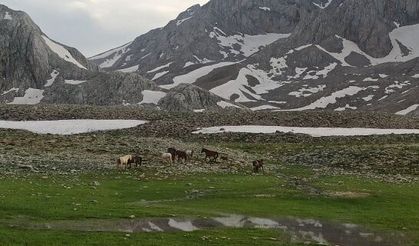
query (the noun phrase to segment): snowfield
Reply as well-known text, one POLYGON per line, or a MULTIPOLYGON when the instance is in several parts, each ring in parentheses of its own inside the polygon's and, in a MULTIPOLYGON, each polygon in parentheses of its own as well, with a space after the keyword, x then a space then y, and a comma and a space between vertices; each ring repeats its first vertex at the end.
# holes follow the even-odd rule
MULTIPOLYGON (((229 36, 223 31, 217 27, 214 27, 212 32, 208 36, 213 39, 217 39, 218 45, 222 48, 224 52, 227 51, 232 54, 237 55, 241 54, 246 57, 248 57, 258 52, 260 48, 268 45, 273 43, 278 40, 287 38, 292 34, 269 33, 258 35, 238 34, 229 36), (236 47, 240 47, 240 50, 236 50, 236 47)), ((268 9, 262 9, 266 11, 268 9)))
POLYGON ((142 90, 143 100, 138 104, 153 104, 157 105, 160 100, 168 94, 166 93, 161 91, 157 91, 145 90, 143 92, 142 90))
POLYGON ((419 104, 414 104, 416 105, 413 105, 407 108, 396 113, 398 115, 406 115, 414 111, 419 108, 419 104))
POLYGON ((32 88, 28 88, 25 92, 25 95, 22 97, 15 97, 13 101, 10 103, 8 104, 23 105, 32 105, 39 104, 43 98, 44 96, 43 97, 44 90, 36 89, 32 88))
POLYGON ((399 135, 406 134, 419 134, 419 129, 386 129, 364 128, 325 128, 303 127, 294 127, 272 126, 246 125, 241 126, 223 126, 211 127, 199 129, 192 133, 197 134, 205 134, 228 133, 251 133, 272 134, 278 132, 289 133, 302 134, 306 134, 315 137, 345 136, 359 136, 382 135, 386 135, 395 134, 399 135))
POLYGON ((46 36, 42 36, 42 37, 49 48, 61 58, 68 62, 72 63, 80 68, 87 70, 87 68, 78 62, 65 47, 51 40, 47 37, 46 36))
POLYGON ((173 79, 174 83, 172 84, 159 86, 162 88, 167 89, 171 89, 183 83, 186 84, 191 84, 195 83, 198 79, 209 74, 210 73, 215 69, 236 64, 236 62, 221 62, 221 63, 205 66, 195 70, 183 75, 178 76, 174 78, 173 79))
POLYGON ((78 85, 88 82, 85 80, 65 80, 65 84, 74 85, 78 85))
POLYGON ((105 61, 98 66, 101 68, 106 68, 111 67, 126 53, 130 50, 129 47, 132 43, 133 42, 131 42, 124 45, 109 51, 103 53, 88 59, 93 60, 105 59, 105 61))
POLYGON ((51 78, 52 79, 47 80, 46 85, 45 83, 44 87, 48 87, 52 86, 52 85, 55 81, 56 78, 59 74, 60 73, 56 70, 52 70, 54 71, 50 74, 51 78))
POLYGON ((135 127, 147 123, 147 121, 135 120, 58 120, 56 121, 0 121, 0 128, 7 129, 26 130, 34 133, 41 134, 71 135, 91 132, 98 131, 125 129, 135 127))

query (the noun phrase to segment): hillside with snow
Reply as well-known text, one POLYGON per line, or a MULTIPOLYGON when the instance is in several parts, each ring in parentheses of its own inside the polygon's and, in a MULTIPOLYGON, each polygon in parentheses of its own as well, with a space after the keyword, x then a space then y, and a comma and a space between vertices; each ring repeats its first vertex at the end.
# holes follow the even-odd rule
POLYGON ((242 104, 254 110, 280 110, 297 111, 318 109, 340 111, 351 110, 384 111, 393 113, 414 112, 409 110, 419 103, 417 98, 419 73, 418 61, 419 57, 419 3, 405 0, 390 1, 356 0, 315 0, 311 1, 253 0, 233 0, 229 1, 213 0, 203 6, 193 6, 163 27, 140 36, 130 43, 121 47, 91 58, 101 68, 110 71, 137 72, 156 82, 161 88, 170 89, 184 83, 197 85, 225 99, 242 104))

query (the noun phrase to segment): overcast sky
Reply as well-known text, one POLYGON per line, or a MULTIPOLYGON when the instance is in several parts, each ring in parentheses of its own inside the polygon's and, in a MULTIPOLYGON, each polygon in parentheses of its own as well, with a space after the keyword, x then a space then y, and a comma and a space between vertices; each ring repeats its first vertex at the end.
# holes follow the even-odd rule
POLYGON ((87 56, 91 56, 107 50, 124 44, 132 40, 136 37, 152 29, 166 25, 170 20, 175 18, 178 14, 194 4, 205 4, 209 0, 0 0, 0 4, 4 4, 13 9, 26 11, 48 36, 55 40, 70 46, 74 46, 87 56))

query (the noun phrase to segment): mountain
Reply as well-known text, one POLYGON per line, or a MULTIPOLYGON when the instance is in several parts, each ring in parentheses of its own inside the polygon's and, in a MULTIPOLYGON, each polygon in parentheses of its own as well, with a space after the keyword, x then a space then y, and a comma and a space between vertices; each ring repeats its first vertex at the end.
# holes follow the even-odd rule
POLYGON ((26 13, 10 9, 0 4, 0 102, 4 103, 17 104, 57 103, 74 104, 119 105, 123 103, 139 103, 143 97, 141 92, 147 89, 160 91, 154 83, 137 74, 107 73, 99 72, 97 66, 82 55, 78 50, 55 41, 48 37, 31 19, 26 13))
POLYGON ((0 5, 0 102, 12 104, 36 104, 40 103, 61 104, 117 105, 135 105, 146 107, 183 111, 188 110, 204 110, 224 108, 228 106, 238 107, 228 101, 200 88, 192 88, 179 94, 177 89, 171 90, 158 87, 154 82, 135 73, 111 72, 99 71, 98 66, 87 59, 76 49, 57 42, 48 37, 31 19, 26 13, 10 9, 4 5, 0 5), (182 99, 178 96, 185 94, 186 98, 182 99), (158 102, 162 99, 162 103, 158 102))
POLYGON ((342 111, 349 110, 381 111, 402 114, 418 114, 419 100, 416 96, 419 92, 419 2, 410 0, 212 0, 204 6, 194 5, 162 28, 155 29, 120 47, 90 58, 95 63, 102 69, 108 71, 136 72, 156 82, 161 88, 170 89, 183 83, 195 85, 210 91, 220 97, 246 106, 256 110, 282 110, 299 111, 317 109, 342 111))

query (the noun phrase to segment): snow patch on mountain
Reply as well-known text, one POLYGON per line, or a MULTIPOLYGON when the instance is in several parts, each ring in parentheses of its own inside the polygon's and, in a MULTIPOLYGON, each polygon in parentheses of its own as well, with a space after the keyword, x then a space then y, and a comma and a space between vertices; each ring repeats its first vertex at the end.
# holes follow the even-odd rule
POLYGON ((386 135, 395 134, 399 135, 408 134, 419 134, 419 129, 389 129, 367 128, 331 128, 299 127, 268 126, 256 125, 242 125, 240 126, 221 126, 211 127, 200 129, 192 133, 195 134, 207 134, 230 133, 243 133, 266 134, 273 134, 277 132, 300 134, 305 134, 309 135, 313 137, 342 136, 359 136, 382 135, 386 135))
POLYGON ((154 69, 147 72, 148 73, 152 73, 157 72, 165 68, 167 68, 174 62, 170 62, 166 64, 158 67, 154 69))
POLYGON ((174 84, 164 85, 160 86, 161 88, 170 89, 175 87, 183 83, 186 84, 191 84, 195 83, 198 79, 206 75, 207 75, 215 69, 236 64, 236 62, 220 62, 222 63, 212 64, 214 65, 205 66, 195 70, 183 75, 178 76, 174 78, 173 79, 174 84))
POLYGON ((100 131, 122 129, 130 128, 147 123, 147 121, 133 120, 59 120, 55 121, 0 121, 0 128, 7 129, 11 129, 26 130, 34 133, 41 134, 73 135, 74 134, 87 133, 89 132, 100 131))
POLYGON ((419 24, 415 24, 417 25, 412 25, 400 27, 395 29, 391 32, 389 34, 390 39, 393 47, 391 51, 387 56, 380 58, 375 58, 369 55, 360 49, 358 45, 354 42, 346 39, 337 35, 335 36, 341 40, 342 40, 343 50, 339 53, 330 52, 323 48, 319 45, 316 45, 319 49, 327 53, 333 57, 337 60, 340 61, 343 66, 352 66, 345 61, 345 60, 352 52, 357 53, 363 56, 370 61, 370 65, 377 65, 385 63, 396 62, 406 62, 413 59, 419 57, 419 42, 416 41, 419 40, 419 24), (406 47, 410 51, 407 55, 403 53, 400 47, 399 42, 406 47))
POLYGON ((300 111, 311 110, 320 108, 324 109, 328 107, 330 104, 334 104, 336 103, 338 98, 343 98, 349 96, 353 96, 366 89, 367 88, 363 88, 356 86, 350 86, 346 88, 335 92, 334 91, 331 95, 324 97, 323 97, 312 103, 311 104, 304 107, 294 109, 284 110, 285 111, 300 111))
POLYGON ((13 20, 13 18, 10 13, 6 11, 3 18, 5 20, 13 20))
POLYGON ((74 85, 79 85, 84 83, 88 81, 85 80, 65 80, 65 84, 74 85))
POLYGON ((145 104, 153 104, 157 105, 160 100, 167 95, 167 93, 160 91, 145 90, 141 92, 143 96, 143 100, 139 103, 140 105, 145 104))
POLYGON ((406 115, 418 109, 419 108, 419 104, 415 104, 407 108, 396 113, 398 115, 406 115))
POLYGON ((280 39, 288 38, 292 34, 286 34, 270 33, 258 35, 236 34, 237 35, 228 36, 220 29, 214 26, 214 30, 209 34, 210 38, 217 39, 218 43, 221 48, 227 48, 230 53, 236 55, 242 54, 243 56, 248 57, 259 51, 261 47, 264 47, 271 44, 276 41, 280 39), (235 49, 236 46, 240 47, 240 51, 235 49))
POLYGON ((268 7, 260 7, 258 8, 264 11, 270 11, 272 10, 268 7))
POLYGON ((96 60, 108 58, 110 56, 116 54, 114 53, 119 53, 124 52, 129 50, 127 48, 133 43, 131 42, 130 42, 126 44, 111 50, 105 52, 90 58, 88 59, 92 60, 96 60))
MULTIPOLYGON (((248 98, 247 94, 257 100, 264 100, 260 95, 280 87, 289 82, 290 81, 276 81, 272 80, 268 73, 262 70, 257 69, 255 65, 249 65, 246 67, 241 69, 237 78, 217 87, 210 90, 213 93, 225 99, 230 100, 233 95, 237 97, 235 100, 237 102, 254 102, 255 100, 248 98), (259 83, 251 88, 251 90, 249 90, 248 76, 250 76, 257 79, 259 83)), ((273 64, 277 70, 284 67, 282 60, 278 60, 273 57, 274 61, 273 64)))
POLYGON ((179 26, 185 22, 186 21, 192 18, 194 16, 192 16, 179 20, 177 20, 176 25, 179 26))
POLYGON ((324 3, 317 3, 313 2, 314 5, 321 9, 324 9, 328 7, 333 1, 334 0, 328 0, 328 2, 324 3))
POLYGON ((107 68, 111 67, 126 53, 130 50, 129 46, 133 43, 131 42, 122 46, 90 58, 90 60, 94 60, 105 59, 99 66, 101 68, 107 68))
POLYGON ((348 104, 347 103, 344 107, 336 108, 334 111, 340 112, 345 111, 349 109, 352 110, 356 110, 357 108, 358 107, 351 106, 348 104))
POLYGON ((8 90, 3 92, 2 95, 5 95, 11 92, 19 92, 19 88, 12 88, 8 90))
POLYGON ((326 85, 319 85, 316 87, 305 88, 301 88, 297 91, 294 91, 289 93, 290 96, 294 96, 298 98, 304 97, 308 97, 314 94, 318 93, 322 91, 326 88, 326 85))
POLYGON ((54 83, 56 78, 59 74, 59 72, 55 70, 52 70, 54 71, 50 74, 51 78, 52 79, 47 80, 46 85, 45 83, 44 87, 49 87, 54 83))
POLYGON ((169 73, 171 71, 162 71, 164 72, 156 73, 152 79, 153 81, 158 79, 169 73))
POLYGON ((80 68, 87 70, 87 68, 80 64, 70 53, 66 48, 59 44, 51 40, 47 37, 43 35, 42 37, 49 48, 61 58, 68 62, 72 63, 79 67, 80 68))
POLYGON ((188 67, 196 64, 196 63, 188 61, 189 62, 186 62, 183 68, 187 68, 188 67))
POLYGON ((25 95, 22 97, 15 97, 13 101, 10 103, 8 104, 25 105, 32 105, 39 104, 43 98, 44 96, 43 97, 44 90, 36 89, 32 88, 28 88, 25 92, 25 95))
POLYGON ((327 66, 322 70, 317 71, 313 71, 307 72, 307 75, 302 79, 305 80, 311 80, 309 79, 315 80, 320 78, 321 75, 323 77, 321 78, 326 78, 330 72, 334 70, 337 66, 339 64, 335 63, 331 63, 331 64, 327 66))
POLYGON ((230 107, 236 108, 240 108, 240 107, 231 103, 224 101, 219 101, 218 103, 217 101, 217 105, 222 108, 224 109, 230 107))
POLYGON ((271 105, 262 105, 260 106, 259 106, 251 108, 252 111, 256 111, 269 110, 277 109, 279 108, 271 105))
POLYGON ((130 73, 138 71, 139 67, 139 65, 135 65, 135 66, 128 67, 126 68, 117 70, 117 71, 125 73, 130 73))

